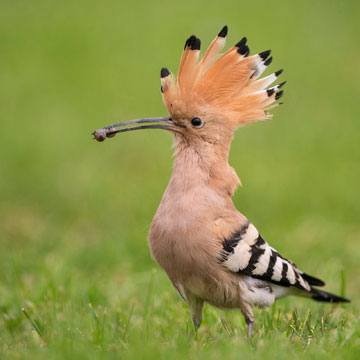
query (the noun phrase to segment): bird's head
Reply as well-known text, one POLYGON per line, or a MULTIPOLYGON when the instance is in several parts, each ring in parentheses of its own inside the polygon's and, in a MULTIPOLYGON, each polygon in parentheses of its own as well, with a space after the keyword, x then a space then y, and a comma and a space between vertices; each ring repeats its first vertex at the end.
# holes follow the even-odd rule
POLYGON ((164 103, 170 114, 168 117, 143 119, 127 121, 94 131, 94 137, 101 142, 107 137, 112 137, 117 133, 140 129, 163 129, 173 132, 177 140, 192 144, 200 145, 205 143, 219 145, 230 143, 234 132, 239 126, 259 120, 271 118, 268 110, 278 105, 275 101, 282 95, 282 91, 277 91, 284 83, 268 88, 282 72, 282 69, 266 77, 259 79, 261 75, 271 62, 270 50, 249 56, 250 51, 245 37, 222 55, 218 56, 225 45, 227 30, 226 25, 214 39, 200 60, 200 40, 193 35, 186 40, 185 47, 180 62, 177 78, 166 68, 161 68, 161 90, 164 103), (116 130, 115 126, 136 125, 116 130))

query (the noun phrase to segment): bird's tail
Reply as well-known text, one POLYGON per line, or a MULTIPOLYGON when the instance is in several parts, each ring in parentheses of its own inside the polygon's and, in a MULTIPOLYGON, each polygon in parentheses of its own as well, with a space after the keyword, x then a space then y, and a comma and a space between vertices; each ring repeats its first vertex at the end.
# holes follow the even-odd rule
POLYGON ((310 295, 312 299, 322 302, 329 302, 334 303, 341 302, 345 302, 349 303, 351 301, 348 299, 340 296, 315 288, 311 287, 310 295))
POLYGON ((314 286, 319 287, 325 286, 325 282, 320 279, 317 278, 305 273, 300 274, 305 281, 310 285, 310 291, 304 292, 302 291, 300 295, 302 296, 309 297, 316 301, 325 302, 337 303, 340 302, 345 302, 349 303, 351 301, 350 300, 340 296, 325 291, 314 287, 314 286))

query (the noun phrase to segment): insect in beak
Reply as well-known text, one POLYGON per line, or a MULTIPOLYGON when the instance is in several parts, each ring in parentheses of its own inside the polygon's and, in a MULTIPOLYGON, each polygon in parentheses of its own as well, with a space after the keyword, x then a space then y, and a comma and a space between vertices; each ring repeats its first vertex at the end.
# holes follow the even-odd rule
POLYGON ((148 118, 132 120, 122 122, 107 126, 103 128, 97 130, 92 133, 94 139, 100 142, 104 141, 107 138, 111 138, 117 135, 115 134, 129 131, 145 129, 161 129, 170 131, 181 132, 180 130, 181 126, 175 124, 170 117, 156 117, 152 118, 148 118), (141 125, 135 126, 125 127, 121 129, 115 129, 116 127, 120 127, 128 125, 139 124, 146 124, 151 123, 148 125, 141 125))

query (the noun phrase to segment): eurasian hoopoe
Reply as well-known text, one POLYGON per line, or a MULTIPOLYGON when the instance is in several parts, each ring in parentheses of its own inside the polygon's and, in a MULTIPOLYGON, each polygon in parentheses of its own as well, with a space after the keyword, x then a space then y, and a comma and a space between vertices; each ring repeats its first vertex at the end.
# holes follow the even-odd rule
POLYGON ((250 51, 245 37, 219 57, 219 52, 224 48, 227 31, 226 25, 215 38, 200 60, 200 41, 195 35, 187 39, 180 63, 177 79, 164 67, 161 71, 161 89, 163 100, 171 116, 127 121, 103 128, 94 132, 94 136, 99 142, 120 132, 141 129, 164 129, 173 133, 176 150, 172 176, 152 222, 148 239, 152 256, 165 271, 179 294, 189 306, 194 327, 198 329, 202 320, 202 310, 204 302, 225 309, 239 308, 244 316, 251 336, 254 319, 253 307, 271 306, 276 299, 289 295, 297 295, 327 302, 349 302, 348 299, 315 288, 325 286, 324 282, 299 270, 294 263, 284 258, 263 239, 253 224, 235 208, 231 198, 241 181, 228 163, 228 156, 234 131, 241 125, 270 118, 269 109, 279 105, 275 101, 279 99, 283 92, 279 90, 286 82, 267 88, 276 81, 282 70, 265 77, 259 78, 272 60, 269 50, 250 56, 250 51), (158 123, 124 128, 115 130, 119 126, 146 123, 158 123))

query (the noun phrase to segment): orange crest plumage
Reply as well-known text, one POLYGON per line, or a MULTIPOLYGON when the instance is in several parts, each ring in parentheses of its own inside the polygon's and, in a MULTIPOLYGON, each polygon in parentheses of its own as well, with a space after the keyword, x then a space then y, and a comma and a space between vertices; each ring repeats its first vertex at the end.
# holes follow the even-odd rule
POLYGON ((282 69, 260 80, 259 78, 271 62, 270 50, 265 51, 249 57, 249 48, 246 44, 247 40, 245 37, 221 56, 217 56, 225 46, 227 31, 226 25, 214 39, 200 61, 200 40, 193 35, 187 39, 180 63, 177 79, 164 67, 161 71, 161 87, 164 104, 172 116, 176 115, 177 108, 185 109, 196 104, 203 107, 211 107, 212 111, 223 114, 227 114, 234 126, 271 118, 267 110, 279 105, 276 101, 281 97, 283 92, 278 90, 283 86, 285 82, 271 88, 267 88, 281 75, 282 69))

